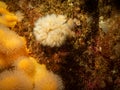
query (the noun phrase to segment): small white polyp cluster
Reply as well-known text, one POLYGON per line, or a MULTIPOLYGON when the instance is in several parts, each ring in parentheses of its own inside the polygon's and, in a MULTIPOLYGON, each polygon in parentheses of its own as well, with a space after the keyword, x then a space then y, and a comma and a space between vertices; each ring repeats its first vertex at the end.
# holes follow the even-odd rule
POLYGON ((44 46, 56 47, 60 47, 65 41, 68 36, 71 36, 72 32, 70 30, 73 25, 73 23, 68 23, 65 16, 61 15, 60 15, 50 14, 52 15, 48 15, 44 17, 40 18, 35 22, 35 26, 33 32, 37 41, 44 46))

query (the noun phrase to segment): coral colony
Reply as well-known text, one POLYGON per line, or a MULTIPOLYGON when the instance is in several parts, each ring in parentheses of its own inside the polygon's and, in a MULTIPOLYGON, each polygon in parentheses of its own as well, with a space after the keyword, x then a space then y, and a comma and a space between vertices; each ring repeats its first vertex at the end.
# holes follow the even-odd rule
MULTIPOLYGON (((39 64, 36 59, 32 57, 29 55, 29 51, 26 46, 26 39, 18 35, 13 31, 12 31, 7 27, 14 27, 17 23, 17 16, 6 9, 7 7, 7 6, 4 2, 0 1, 0 15, 1 13, 0 20, 0 90, 63 90, 64 86, 63 87, 62 79, 57 75, 52 72, 47 70, 45 65, 43 64, 39 64), (9 68, 13 67, 12 68, 12 69, 9 68)), ((41 43, 45 45, 56 46, 60 46, 64 41, 67 35, 68 35, 68 31, 63 31, 59 31, 62 29, 58 29, 64 27, 68 30, 68 28, 67 24, 63 24, 65 23, 65 20, 63 16, 59 16, 51 15, 53 16, 52 20, 53 19, 55 18, 55 22, 52 22, 50 17, 50 20, 48 15, 47 18, 42 18, 42 20, 40 20, 40 24, 41 26, 35 27, 34 32, 37 36, 39 32, 40 35, 35 37, 38 41, 39 39, 41 43), (62 39, 58 38, 55 37, 59 36, 63 35, 62 39), (50 31, 50 34, 47 39, 47 32, 49 33, 50 31), (47 42, 51 39, 49 38, 53 38, 53 41, 47 42), (49 22, 44 25, 43 22, 49 22), (41 30, 37 32, 37 28, 41 30), (55 29, 55 33, 51 31, 55 29), (51 27, 51 25, 56 27, 49 28, 51 27), (47 25, 48 29, 44 26, 47 25), (60 24, 58 24, 58 21, 60 21, 60 24), (54 34, 57 34, 57 36, 54 36, 54 34), (54 44, 52 45, 51 44, 54 42, 54 44), (56 25, 53 24, 57 23, 56 24, 56 25), (57 29, 58 31, 58 32, 56 31, 57 29), (60 42, 58 41, 59 39, 60 41, 60 42)), ((36 23, 36 25, 39 24, 39 23, 36 23)))

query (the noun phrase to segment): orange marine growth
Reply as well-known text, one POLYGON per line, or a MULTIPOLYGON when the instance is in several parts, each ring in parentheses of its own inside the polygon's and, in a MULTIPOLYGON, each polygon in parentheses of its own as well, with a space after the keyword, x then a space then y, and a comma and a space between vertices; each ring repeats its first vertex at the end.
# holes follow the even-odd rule
POLYGON ((18 21, 17 16, 16 17, 13 13, 9 12, 6 8, 7 8, 7 5, 3 2, 0 1, 0 24, 4 25, 8 27, 14 27, 16 25, 17 21, 18 21))
POLYGON ((0 69, 6 67, 7 67, 13 63, 14 61, 15 60, 20 57, 23 56, 28 56, 28 50, 26 46, 26 42, 24 38, 19 36, 14 32, 8 29, 3 28, 3 29, 2 31, 0 26, 0 69))

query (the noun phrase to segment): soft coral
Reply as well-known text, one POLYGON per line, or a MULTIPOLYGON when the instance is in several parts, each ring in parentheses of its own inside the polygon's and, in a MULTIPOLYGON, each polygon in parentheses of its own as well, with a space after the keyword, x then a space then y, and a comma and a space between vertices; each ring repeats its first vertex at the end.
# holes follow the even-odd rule
POLYGON ((14 27, 16 25, 17 21, 18 21, 17 16, 10 12, 6 9, 7 7, 7 6, 4 2, 0 2, 0 15, 1 13, 0 18, 0 24, 4 25, 8 27, 14 27))

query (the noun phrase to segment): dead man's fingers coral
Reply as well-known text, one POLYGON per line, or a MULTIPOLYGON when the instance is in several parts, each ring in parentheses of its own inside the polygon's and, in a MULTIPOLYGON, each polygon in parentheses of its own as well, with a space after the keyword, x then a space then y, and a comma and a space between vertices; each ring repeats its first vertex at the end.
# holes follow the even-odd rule
POLYGON ((51 72, 47 70, 45 65, 44 64, 40 64, 36 61, 37 60, 31 57, 22 57, 20 58, 16 61, 15 61, 14 65, 16 69, 16 70, 24 72, 24 74, 26 74, 34 84, 34 89, 32 90, 63 90, 64 86, 63 85, 62 79, 57 75, 52 72, 51 72))
POLYGON ((61 78, 57 75, 52 72, 47 70, 45 65, 43 64, 38 64, 36 68, 35 83, 34 81, 35 86, 35 89, 33 90, 63 90, 64 88, 64 86, 61 78))
POLYGON ((1 14, 0 19, 0 24, 8 27, 13 27, 17 24, 18 20, 18 17, 14 14, 10 12, 7 10, 7 6, 4 2, 0 1, 0 16, 1 14))
POLYGON ((34 76, 36 72, 36 66, 37 60, 32 57, 19 57, 21 58, 17 58, 19 59, 15 61, 13 65, 13 67, 14 65, 16 69, 22 71, 32 78, 34 78, 34 76))
POLYGON ((5 8, 6 9, 7 8, 7 4, 5 2, 1 1, 0 2, 0 8, 5 8))
POLYGON ((33 90, 33 82, 31 82, 31 80, 23 73, 19 71, 13 70, 15 71, 5 71, 1 73, 0 74, 0 90, 33 90))
POLYGON ((0 59, 1 57, 0 61, 2 62, 3 63, 0 63, 4 65, 0 65, 0 66, 4 66, 7 67, 15 61, 13 60, 15 60, 19 57, 23 56, 27 56, 28 54, 28 49, 26 47, 26 42, 24 38, 19 36, 14 32, 5 27, 0 25, 0 57, 1 55, 0 59), (4 59, 4 61, 1 61, 2 60, 4 59))

